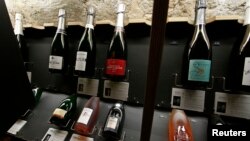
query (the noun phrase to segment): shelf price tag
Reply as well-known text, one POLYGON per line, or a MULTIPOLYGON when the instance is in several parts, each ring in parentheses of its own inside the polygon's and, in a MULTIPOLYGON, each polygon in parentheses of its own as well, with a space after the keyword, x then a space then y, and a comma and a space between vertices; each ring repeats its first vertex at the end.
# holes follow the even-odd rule
POLYGON ((82 94, 90 95, 93 96, 97 96, 98 93, 99 81, 98 79, 82 78, 80 77, 78 78, 77 93, 82 94))
POLYGON ((72 134, 72 136, 70 140, 71 141, 94 141, 94 139, 93 138, 80 135, 76 134, 72 134))
POLYGON ((218 114, 228 116, 250 119, 250 95, 238 94, 227 94, 229 93, 216 92, 215 95, 214 110, 215 112, 213 113, 218 114))
POLYGON ((60 129, 49 128, 47 132, 42 139, 42 141, 64 141, 68 133, 68 131, 58 130, 60 129))
POLYGON ((127 101, 129 90, 129 83, 127 82, 116 82, 108 80, 105 80, 104 83, 103 97, 106 98, 108 98, 120 100, 127 101))
POLYGON ((16 135, 22 128, 27 122, 27 121, 20 119, 18 119, 11 127, 7 132, 11 134, 16 135))
POLYGON ((194 111, 202 112, 204 111, 205 97, 205 91, 199 90, 193 90, 177 88, 172 88, 171 106, 173 108, 177 108, 194 111))

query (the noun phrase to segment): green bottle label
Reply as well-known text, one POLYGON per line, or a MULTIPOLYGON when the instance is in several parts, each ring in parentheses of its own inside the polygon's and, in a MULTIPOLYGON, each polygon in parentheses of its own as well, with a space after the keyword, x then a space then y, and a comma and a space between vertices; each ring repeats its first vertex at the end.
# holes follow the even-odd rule
POLYGON ((190 60, 189 65, 189 67, 188 80, 192 81, 196 81, 209 82, 211 66, 211 60, 205 60, 197 59, 193 59, 195 60, 190 60))

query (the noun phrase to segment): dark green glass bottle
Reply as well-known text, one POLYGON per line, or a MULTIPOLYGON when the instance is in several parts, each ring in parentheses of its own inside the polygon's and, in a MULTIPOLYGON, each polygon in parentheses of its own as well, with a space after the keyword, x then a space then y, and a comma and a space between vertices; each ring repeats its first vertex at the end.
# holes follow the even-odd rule
POLYGON ((95 11, 94 7, 90 6, 87 10, 87 19, 85 27, 85 30, 80 40, 78 47, 76 56, 75 69, 75 74, 81 77, 92 77, 95 73, 96 55, 96 41, 94 31, 94 23, 95 11))
POLYGON ((63 73, 67 72, 68 66, 68 52, 69 48, 68 41, 68 37, 66 33, 66 13, 64 9, 59 9, 58 20, 59 18, 57 30, 55 35, 51 44, 51 48, 49 58, 49 72, 54 73, 63 73))
POLYGON ((196 11, 195 24, 195 29, 193 35, 191 39, 188 43, 185 49, 183 58, 182 79, 182 83, 184 87, 195 89, 197 88, 201 88, 203 89, 208 87, 210 83, 211 79, 212 55, 212 47, 211 47, 209 39, 206 32, 205 14, 206 6, 206 0, 197 0, 196 3, 196 8, 195 13, 196 11))
POLYGON ((77 105, 77 95, 75 94, 72 95, 64 99, 60 104, 54 111, 50 119, 50 123, 54 124, 58 126, 66 126, 69 121, 75 113, 77 105))
POLYGON ((33 94, 35 98, 35 103, 37 104, 39 101, 43 92, 43 89, 39 87, 36 87, 32 89, 33 94))
POLYGON ((107 116, 106 121, 104 125, 103 132, 103 136, 109 139, 115 140, 119 140, 120 139, 122 134, 123 128, 125 117, 125 112, 123 104, 120 102, 116 102, 110 110, 107 116))
POLYGON ((127 62, 127 55, 128 51, 127 46, 127 41, 125 36, 124 23, 125 8, 125 4, 121 3, 122 4, 119 4, 116 13, 117 11, 117 17, 115 30, 108 49, 107 54, 105 69, 105 75, 108 79, 116 81, 121 81, 125 79, 126 78, 127 62))

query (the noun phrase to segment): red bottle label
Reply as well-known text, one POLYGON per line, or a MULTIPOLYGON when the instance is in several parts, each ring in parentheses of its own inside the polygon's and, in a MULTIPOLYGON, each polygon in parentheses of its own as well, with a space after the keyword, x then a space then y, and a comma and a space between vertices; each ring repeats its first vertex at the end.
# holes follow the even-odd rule
POLYGON ((116 75, 120 76, 125 75, 126 65, 126 60, 118 59, 107 59, 106 64, 106 74, 111 75, 116 75))

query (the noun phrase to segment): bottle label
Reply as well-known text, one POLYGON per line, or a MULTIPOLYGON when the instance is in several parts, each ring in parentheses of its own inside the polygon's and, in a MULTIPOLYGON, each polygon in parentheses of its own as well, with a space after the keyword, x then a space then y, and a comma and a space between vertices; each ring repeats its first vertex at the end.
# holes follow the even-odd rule
POLYGON ((106 64, 106 74, 111 75, 116 75, 120 76, 125 75, 126 65, 126 60, 118 59, 107 59, 106 64))
POLYGON ((67 112, 66 110, 58 108, 56 108, 53 113, 53 116, 56 116, 60 118, 61 119, 63 119, 65 115, 67 112))
POLYGON ((87 52, 81 51, 77 51, 77 55, 76 59, 75 70, 85 71, 86 67, 87 52))
POLYGON ((109 117, 108 122, 106 127, 109 128, 116 129, 117 124, 118 120, 118 118, 116 117, 109 117))
POLYGON ((211 60, 206 60, 196 59, 198 60, 194 59, 196 60, 190 60, 189 65, 189 67, 188 80, 192 81, 196 81, 209 82, 211 66, 211 60))
POLYGON ((250 57, 246 57, 245 59, 244 66, 243 74, 242 85, 249 86, 250 86, 250 57))
POLYGON ((63 65, 63 57, 59 56, 50 55, 49 62, 49 68, 52 69, 56 69, 61 70, 63 65))
POLYGON ((79 123, 83 123, 83 124, 87 125, 92 114, 93 110, 93 109, 88 108, 84 108, 78 120, 79 123))
POLYGON ((189 141, 190 139, 187 133, 186 134, 186 130, 184 126, 178 126, 175 132, 175 138, 174 136, 175 140, 176 141, 189 141))

